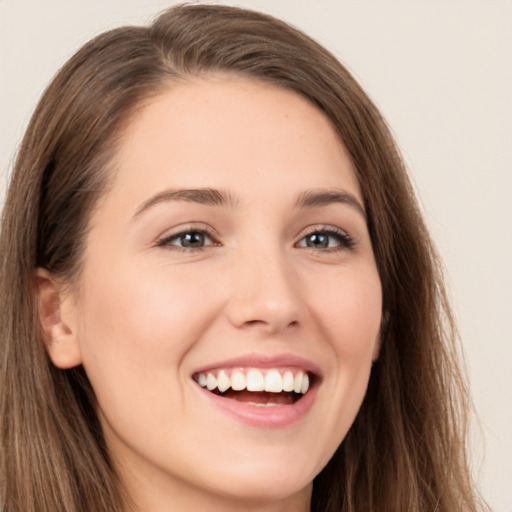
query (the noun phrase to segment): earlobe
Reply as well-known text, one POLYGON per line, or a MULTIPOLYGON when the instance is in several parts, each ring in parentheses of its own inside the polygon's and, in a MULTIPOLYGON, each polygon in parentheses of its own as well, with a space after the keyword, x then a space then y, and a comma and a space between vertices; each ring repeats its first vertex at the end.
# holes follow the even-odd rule
POLYGON ((46 269, 38 268, 34 277, 34 285, 38 315, 47 352, 54 365, 62 369, 72 368, 82 363, 81 353, 79 344, 71 299, 65 291, 65 287, 46 269))

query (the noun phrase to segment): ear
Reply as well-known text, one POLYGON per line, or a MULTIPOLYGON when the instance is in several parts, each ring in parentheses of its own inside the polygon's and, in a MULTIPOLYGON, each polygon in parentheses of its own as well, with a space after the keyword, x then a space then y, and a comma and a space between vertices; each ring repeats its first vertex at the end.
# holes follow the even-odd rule
POLYGON ((46 269, 38 268, 34 278, 34 285, 39 319, 48 355, 55 366, 62 369, 68 369, 83 363, 77 333, 76 323, 74 314, 75 310, 71 295, 64 285, 60 282, 46 269))

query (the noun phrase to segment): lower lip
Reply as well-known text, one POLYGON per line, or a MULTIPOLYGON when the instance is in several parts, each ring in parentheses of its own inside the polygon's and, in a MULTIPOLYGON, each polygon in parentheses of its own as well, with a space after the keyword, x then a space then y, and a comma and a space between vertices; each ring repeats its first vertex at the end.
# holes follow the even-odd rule
POLYGON ((294 403, 289 405, 259 406, 252 404, 238 401, 213 394, 206 389, 195 385, 195 386, 204 398, 208 400, 211 404, 227 414, 248 425, 261 428, 283 428, 292 425, 305 417, 311 408, 315 399, 318 387, 315 386, 309 389, 307 393, 294 403))

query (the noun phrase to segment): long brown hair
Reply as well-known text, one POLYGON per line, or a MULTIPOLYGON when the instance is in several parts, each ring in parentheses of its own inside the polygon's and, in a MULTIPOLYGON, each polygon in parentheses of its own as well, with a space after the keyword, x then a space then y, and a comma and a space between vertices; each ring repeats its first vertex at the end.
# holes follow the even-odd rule
POLYGON ((183 5, 168 9, 150 27, 125 27, 110 31, 90 41, 62 68, 48 88, 33 115, 18 154, 2 218, 0 285, 3 294, 0 306, 0 505, 10 512, 108 512, 126 510, 128 498, 110 460, 95 410, 94 395, 83 369, 61 370, 52 366, 46 353, 34 301, 33 278, 36 267, 43 267, 70 283, 78 274, 91 211, 108 188, 113 159, 125 126, 147 98, 190 76, 224 72, 269 82, 297 92, 327 114, 353 160, 366 206, 370 234, 382 284, 384 301, 381 354, 372 371, 367 394, 351 430, 325 469, 315 478, 311 510, 318 512, 474 511, 478 508, 466 457, 465 434, 468 394, 457 363, 456 332, 444 289, 440 263, 421 217, 402 160, 384 120, 369 98, 348 72, 330 53, 299 31, 267 15, 227 6, 183 5))

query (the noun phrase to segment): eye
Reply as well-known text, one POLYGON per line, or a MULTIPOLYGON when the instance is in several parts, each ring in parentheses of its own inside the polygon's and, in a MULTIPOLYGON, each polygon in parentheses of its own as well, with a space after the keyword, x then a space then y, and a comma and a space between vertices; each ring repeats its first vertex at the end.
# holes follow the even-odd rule
POLYGON ((182 230, 184 231, 166 236, 159 241, 158 241, 157 245, 173 249, 184 250, 199 250, 205 247, 217 245, 214 241, 212 236, 205 230, 195 229, 182 230))
POLYGON ((320 250, 334 251, 344 249, 349 249, 353 247, 354 243, 352 238, 347 233, 340 229, 332 228, 317 228, 305 235, 296 245, 296 247, 302 247, 320 250))

